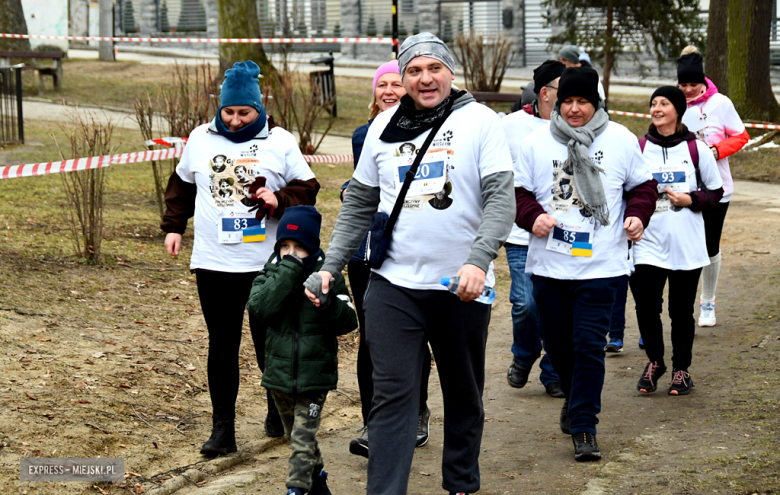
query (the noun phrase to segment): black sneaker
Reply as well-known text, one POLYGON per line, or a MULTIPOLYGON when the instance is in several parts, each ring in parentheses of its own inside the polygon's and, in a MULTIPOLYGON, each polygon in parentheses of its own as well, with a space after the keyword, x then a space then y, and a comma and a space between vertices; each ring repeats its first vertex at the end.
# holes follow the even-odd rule
POLYGON ((554 398, 565 398, 565 395, 562 389, 560 381, 553 381, 544 386, 547 394, 554 398))
POLYGON ((560 425, 561 431, 565 434, 570 434, 570 420, 568 412, 569 402, 568 398, 566 398, 562 407, 560 414, 560 425))
POLYGON ((575 449, 575 460, 581 462, 601 460, 601 454, 595 435, 588 433, 577 433, 572 435, 572 439, 575 449))
POLYGON ((324 469, 316 474, 312 474, 312 483, 311 488, 308 493, 308 495, 332 495, 326 483, 328 475, 324 469))
POLYGON ((686 370, 673 369, 673 377, 671 386, 668 392, 669 395, 688 395, 694 385, 690 375, 686 370))
POLYGON ((658 379, 665 373, 667 369, 665 365, 661 364, 657 362, 648 362, 642 376, 638 382, 636 389, 642 393, 651 393, 657 390, 658 379))
POLYGON ((425 410, 419 414, 418 419, 418 423, 416 441, 415 447, 421 447, 427 444, 429 439, 430 411, 426 405, 425 410))
POLYGON ((367 425, 358 430, 361 433, 359 437, 352 439, 349 444, 349 450, 352 454, 368 458, 369 452, 369 447, 368 432, 367 425))
POLYGON ((514 359, 508 370, 507 379, 509 385, 515 388, 523 388, 527 383, 530 369, 523 366, 514 359))

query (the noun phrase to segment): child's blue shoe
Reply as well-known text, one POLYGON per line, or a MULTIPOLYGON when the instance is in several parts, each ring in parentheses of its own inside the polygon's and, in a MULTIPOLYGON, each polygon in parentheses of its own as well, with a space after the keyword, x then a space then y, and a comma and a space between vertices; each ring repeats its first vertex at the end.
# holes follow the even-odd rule
POLYGON ((298 488, 290 488, 286 493, 285 495, 304 495, 304 493, 302 489, 298 488))
POLYGON ((317 474, 313 474, 312 479, 312 484, 311 489, 308 493, 308 495, 332 495, 332 494, 327 485, 327 472, 323 469, 317 474))

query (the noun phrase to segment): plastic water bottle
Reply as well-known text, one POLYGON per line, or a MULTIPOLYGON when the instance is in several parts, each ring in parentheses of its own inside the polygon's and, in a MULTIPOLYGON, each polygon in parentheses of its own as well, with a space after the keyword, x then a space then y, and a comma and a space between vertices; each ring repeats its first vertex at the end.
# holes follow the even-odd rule
MULTIPOLYGON (((492 304, 495 298, 496 290, 491 287, 485 286, 485 287, 482 293, 475 301, 486 304, 492 304)), ((454 294, 457 293, 459 280, 459 276, 455 276, 451 277, 442 277, 440 282, 443 286, 447 287, 450 292, 454 294)))

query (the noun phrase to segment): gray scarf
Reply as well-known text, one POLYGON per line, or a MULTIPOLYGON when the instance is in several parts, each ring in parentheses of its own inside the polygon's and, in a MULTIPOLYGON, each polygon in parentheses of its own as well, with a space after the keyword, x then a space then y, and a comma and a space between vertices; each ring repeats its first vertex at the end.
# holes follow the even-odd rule
POLYGON ((567 145, 569 162, 572 166, 575 187, 578 194, 583 203, 581 210, 584 216, 589 217, 603 226, 609 225, 609 210, 604 189, 599 173, 605 173, 603 169, 598 166, 590 159, 588 149, 595 139, 599 135, 607 128, 609 121, 607 113, 600 105, 589 122, 581 127, 571 127, 560 114, 560 106, 557 101, 551 114, 551 122, 550 127, 553 137, 559 142, 567 145))

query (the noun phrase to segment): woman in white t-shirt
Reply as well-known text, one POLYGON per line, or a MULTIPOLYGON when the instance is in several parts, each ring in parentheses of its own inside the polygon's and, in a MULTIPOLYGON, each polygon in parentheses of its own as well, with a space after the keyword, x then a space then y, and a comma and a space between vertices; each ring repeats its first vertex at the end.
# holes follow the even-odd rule
MULTIPOLYGON (((314 205, 320 187, 298 148, 295 138, 266 117, 258 82, 259 68, 253 61, 237 63, 226 71, 221 91, 218 115, 211 123, 199 126, 190 135, 179 164, 170 178, 166 192, 166 212, 161 227, 167 234, 165 241, 166 251, 175 258, 179 255, 188 219, 194 216, 194 241, 190 267, 196 276, 199 298, 209 334, 208 379, 213 411, 213 428, 211 436, 201 449, 202 455, 213 456, 236 451, 234 420, 239 381, 239 352, 245 308, 254 279, 272 254, 278 221, 287 207, 298 205, 314 205)), ((264 370, 266 327, 250 314, 249 323, 260 370, 264 370)), ((273 400, 269 395, 265 429, 268 436, 281 437, 285 433, 273 400)))
POLYGON ((658 380, 667 370, 664 359, 663 327, 661 320, 664 286, 669 283, 668 306, 671 320, 672 356, 673 373, 669 395, 687 395, 693 385, 688 369, 691 363, 695 327, 693 315, 698 284, 702 268, 710 264, 705 241, 705 225, 702 212, 714 208, 723 196, 723 183, 713 156, 706 144, 698 140, 681 121, 686 108, 685 94, 677 87, 668 86, 657 89, 652 95, 650 109, 652 120, 648 133, 640 142, 646 160, 658 184, 660 194, 656 209, 643 237, 634 247, 635 270, 629 281, 636 305, 637 320, 649 361, 637 385, 637 389, 642 393, 651 393, 657 389, 658 380))
POLYGON ((707 248, 710 264, 703 270, 702 293, 700 303, 701 310, 698 322, 699 326, 712 326, 716 324, 715 311, 715 296, 721 263, 720 240, 725 219, 733 189, 733 182, 729 166, 728 157, 743 148, 750 138, 729 97, 719 93, 713 82, 704 76, 703 60, 696 47, 690 46, 684 49, 678 61, 678 85, 685 95, 688 108, 695 107, 700 111, 705 127, 697 132, 697 137, 705 142, 711 149, 717 162, 718 169, 723 181, 724 195, 717 206, 703 214, 707 248))

